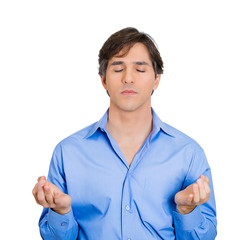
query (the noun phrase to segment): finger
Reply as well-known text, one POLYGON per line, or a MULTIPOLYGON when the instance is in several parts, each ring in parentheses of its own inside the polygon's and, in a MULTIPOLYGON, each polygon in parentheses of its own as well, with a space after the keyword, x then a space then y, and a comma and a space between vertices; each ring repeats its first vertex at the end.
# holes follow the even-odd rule
POLYGON ((43 177, 40 177, 36 180, 38 181, 32 191, 32 193, 36 200, 37 200, 37 196, 39 185, 40 187, 44 185, 46 181, 46 177, 42 176, 43 177))
POLYGON ((194 185, 193 183, 193 188, 194 200, 193 198, 194 203, 196 203, 197 204, 200 200, 199 190, 198 185, 196 182, 194 185))
POLYGON ((44 176, 40 176, 37 180, 38 182, 42 180, 45 181, 46 181, 46 177, 44 176))
POLYGON ((205 177, 205 181, 208 183, 209 183, 209 179, 206 175, 205 177))
POLYGON ((204 185, 206 193, 208 194, 212 191, 211 190, 209 186, 209 178, 207 176, 201 175, 201 177, 200 178, 204 180, 204 185))
POLYGON ((207 182, 208 184, 209 182, 209 178, 207 176, 201 175, 200 178, 201 179, 207 182))
POLYGON ((54 201, 54 203, 56 207, 64 207, 64 202, 65 200, 63 196, 63 192, 62 194, 58 189, 55 189, 53 193, 54 201))
POLYGON ((45 197, 43 186, 43 184, 38 184, 38 191, 36 197, 37 195, 37 203, 43 206, 44 207, 48 207, 48 203, 46 202, 45 197))
POLYGON ((32 191, 33 197, 34 195, 35 199, 38 191, 38 182, 33 189, 32 191))
POLYGON ((46 202, 48 203, 50 208, 54 207, 54 202, 52 193, 49 183, 47 182, 44 186, 44 193, 46 202))
POLYGON ((197 182, 199 190, 200 201, 201 200, 205 200, 206 196, 205 186, 204 185, 204 181, 202 179, 198 179, 197 182))
POLYGON ((204 182, 204 183, 205 190, 207 194, 208 196, 211 192, 211 190, 208 183, 206 182, 204 182))
POLYGON ((56 188, 53 193, 54 201, 54 202, 56 205, 60 205, 61 203, 61 194, 60 193, 56 188))
POLYGON ((189 205, 190 203, 191 205, 194 199, 194 194, 190 194, 188 198, 189 205))

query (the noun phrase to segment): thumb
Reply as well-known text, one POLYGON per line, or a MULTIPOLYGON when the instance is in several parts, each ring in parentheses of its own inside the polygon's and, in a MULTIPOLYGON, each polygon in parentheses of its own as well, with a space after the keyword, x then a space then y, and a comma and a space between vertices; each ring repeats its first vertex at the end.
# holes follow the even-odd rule
POLYGON ((188 198, 188 201, 191 203, 193 200, 194 195, 192 194, 190 194, 188 198))
POLYGON ((61 194, 59 190, 57 189, 55 190, 54 190, 53 194, 54 198, 54 202, 56 205, 61 203, 61 194))
POLYGON ((38 182, 42 180, 45 181, 46 181, 46 177, 44 176, 40 176, 37 180, 38 182))
POLYGON ((55 201, 57 198, 58 200, 60 196, 60 192, 58 190, 54 190, 54 194, 53 192, 54 196, 55 201))

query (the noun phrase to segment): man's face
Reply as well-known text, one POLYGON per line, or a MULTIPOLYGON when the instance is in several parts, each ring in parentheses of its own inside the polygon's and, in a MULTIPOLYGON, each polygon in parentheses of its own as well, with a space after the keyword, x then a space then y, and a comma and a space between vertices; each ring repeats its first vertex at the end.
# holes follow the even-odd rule
POLYGON ((129 50, 128 54, 123 57, 117 57, 122 55, 122 51, 118 54, 109 60, 106 72, 106 76, 101 76, 102 83, 105 89, 108 90, 110 97, 110 106, 113 105, 121 110, 126 111, 134 111, 140 108, 145 106, 150 107, 151 103, 151 96, 152 90, 155 90, 158 86, 160 79, 161 75, 160 74, 155 77, 155 73, 149 55, 148 51, 145 45, 141 43, 137 43, 129 50))

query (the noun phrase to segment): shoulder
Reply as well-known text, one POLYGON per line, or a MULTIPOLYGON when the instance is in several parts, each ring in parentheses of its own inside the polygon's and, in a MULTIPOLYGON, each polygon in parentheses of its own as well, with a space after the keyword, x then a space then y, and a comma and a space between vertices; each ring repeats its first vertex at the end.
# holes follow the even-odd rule
POLYGON ((187 146, 187 148, 188 148, 195 151, 203 151, 203 150, 200 144, 194 139, 185 133, 170 125, 164 122, 162 122, 162 127, 165 133, 168 133, 171 137, 173 143, 182 146, 187 146))
POLYGON ((85 140, 86 137, 89 133, 94 128, 97 123, 98 122, 95 122, 77 131, 63 139, 56 145, 55 149, 60 148, 62 148, 74 145, 82 144, 85 140))
POLYGON ((187 177, 193 181, 194 181, 198 178, 199 178, 200 174, 206 173, 210 168, 206 157, 205 152, 201 146, 196 140, 179 130, 171 126, 166 123, 163 123, 170 132, 173 137, 171 137, 172 145, 176 146, 176 150, 183 153, 184 159, 184 163, 187 163, 188 168, 188 172, 187 177), (192 177, 193 176, 189 177, 190 174, 194 176, 196 176, 196 178, 191 179, 192 177))

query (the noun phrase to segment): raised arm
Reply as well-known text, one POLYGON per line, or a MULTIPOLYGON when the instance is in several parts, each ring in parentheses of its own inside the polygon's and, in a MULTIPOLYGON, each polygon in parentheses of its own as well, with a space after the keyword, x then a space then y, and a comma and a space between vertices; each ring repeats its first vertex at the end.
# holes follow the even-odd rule
POLYGON ((175 201, 177 210, 174 214, 174 221, 176 237, 179 240, 214 240, 217 234, 216 226, 217 226, 215 201, 212 178, 211 171, 204 153, 202 149, 198 149, 193 155, 191 164, 188 171, 182 190, 178 192, 175 196, 175 201))
POLYGON ((74 217, 71 205, 71 197, 67 194, 66 183, 64 179, 64 174, 62 166, 62 162, 60 148, 57 146, 54 151, 49 170, 48 180, 43 176, 38 178, 38 180, 33 190, 33 194, 35 199, 38 204, 44 207, 44 208, 39 221, 40 233, 44 240, 76 240, 78 235, 78 225, 74 217))

